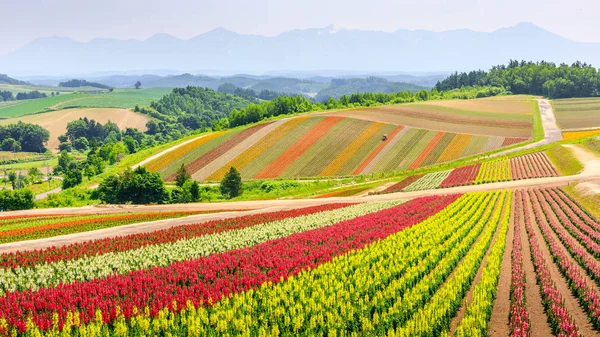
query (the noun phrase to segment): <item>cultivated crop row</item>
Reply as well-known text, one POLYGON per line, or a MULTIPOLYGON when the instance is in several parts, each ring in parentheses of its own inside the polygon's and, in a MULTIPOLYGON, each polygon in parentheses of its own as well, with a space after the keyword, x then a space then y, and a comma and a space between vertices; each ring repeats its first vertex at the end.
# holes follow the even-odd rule
POLYGON ((589 335, 586 317, 595 329, 599 329, 600 304, 596 290, 600 283, 600 270, 595 256, 600 232, 599 222, 562 190, 556 188, 425 197, 403 202, 396 201, 356 204, 333 204, 213 221, 152 232, 45 249, 0 255, 0 335, 65 335, 82 336, 121 335, 125 336, 178 335, 221 336, 225 335, 336 336, 486 336, 492 332, 492 318, 498 301, 505 301, 506 310, 495 317, 504 317, 507 331, 512 336, 531 336, 531 322, 549 322, 548 331, 563 336, 589 335), (537 306, 545 310, 545 317, 533 317, 529 307, 536 299, 525 295, 532 290, 541 294, 537 306), (510 238, 513 245, 508 271, 502 268, 505 249, 510 238), (510 280, 510 289, 500 293, 499 283, 502 273, 510 280), (523 252, 531 252, 531 261, 525 261, 523 252), (514 223, 514 237, 509 237, 512 219, 514 223), (534 290, 525 281, 535 279, 534 290))
POLYGON ((380 193, 390 193, 404 191, 412 191, 479 184, 513 180, 552 177, 558 176, 558 172, 550 162, 547 156, 543 153, 534 153, 507 159, 501 159, 473 165, 462 167, 447 171, 432 173, 425 175, 415 175, 404 179, 404 181, 392 186, 380 193), (411 182, 408 185, 403 182, 411 182))
POLYGON ((60 235, 64 235, 113 227, 129 224, 166 219, 183 217, 203 213, 221 212, 215 209, 215 211, 205 212, 192 211, 188 212, 165 212, 122 214, 99 215, 95 214, 72 216, 52 216, 30 217, 11 219, 4 219, 0 220, 0 243, 6 243, 44 238, 60 235))
POLYGON ((215 180, 221 179, 229 167, 237 167, 244 179, 253 179, 306 176, 328 176, 371 173, 413 169, 497 149, 511 142, 512 138, 480 136, 447 132, 438 132, 335 116, 323 117, 312 116, 259 124, 244 129, 212 133, 179 147, 148 163, 147 168, 152 172, 159 172, 164 179, 173 180, 176 171, 181 164, 185 164, 189 172, 200 179, 215 180), (381 141, 385 133, 386 140, 381 141))

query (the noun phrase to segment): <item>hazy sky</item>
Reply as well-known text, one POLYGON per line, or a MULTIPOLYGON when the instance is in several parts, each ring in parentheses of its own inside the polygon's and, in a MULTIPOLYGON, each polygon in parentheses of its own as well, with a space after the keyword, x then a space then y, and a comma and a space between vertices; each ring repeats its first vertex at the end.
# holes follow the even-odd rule
POLYGON ((480 31, 490 31, 527 21, 565 37, 579 41, 600 42, 600 21, 595 17, 600 11, 600 1, 595 0, 360 0, 145 0, 0 0, 0 55, 12 51, 38 37, 58 35, 85 41, 98 37, 145 39, 156 33, 166 33, 182 38, 189 38, 220 26, 241 33, 274 35, 287 30, 325 26, 333 24, 346 28, 392 31, 398 29, 422 29, 438 31, 465 28, 480 31))

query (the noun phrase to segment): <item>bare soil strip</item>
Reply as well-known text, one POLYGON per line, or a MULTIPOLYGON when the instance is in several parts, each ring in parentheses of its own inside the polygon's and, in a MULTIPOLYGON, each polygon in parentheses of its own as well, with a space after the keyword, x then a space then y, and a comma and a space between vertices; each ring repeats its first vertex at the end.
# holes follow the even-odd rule
POLYGON ((246 138, 222 155, 195 172, 192 177, 196 180, 202 181, 226 164, 258 142, 264 137, 282 124, 287 120, 279 120, 259 130, 246 138))
MULTIPOLYGON (((523 268, 526 276, 526 305, 529 313, 531 326, 531 337, 545 337, 553 335, 551 327, 548 323, 547 318, 540 293, 540 289, 536 281, 536 275, 535 273, 531 255, 530 247, 525 226, 524 218, 521 210, 521 215, 519 218, 518 225, 520 226, 521 242, 523 258, 523 268)), ((525 206, 524 204, 522 209, 528 211, 525 206)))
MULTIPOLYGON (((592 336, 599 335, 596 329, 595 331, 587 318, 587 315, 580 305, 577 298, 571 292, 566 280, 560 272, 554 261, 542 234, 538 224, 534 223, 532 227, 536 236, 546 263, 557 288, 562 295, 565 301, 565 306, 583 336, 592 336)), ((536 219, 532 207, 532 201, 528 194, 526 194, 525 207, 529 213, 530 211, 531 219, 536 219)), ((535 320, 535 316, 531 315, 532 320, 535 320)))
POLYGON ((543 140, 533 143, 493 154, 489 157, 497 157, 523 150, 534 148, 559 141, 563 139, 561 130, 558 125, 553 109, 548 100, 542 99, 538 99, 538 104, 540 109, 540 113, 545 136, 543 140))
POLYGON ((506 240, 507 240, 505 249, 498 283, 497 294, 492 311, 492 314, 490 318, 488 335, 493 336, 504 337, 509 335, 509 327, 508 322, 510 310, 510 289, 512 273, 511 267, 511 253, 513 249, 514 231, 516 219, 514 212, 515 208, 515 198, 513 198, 511 207, 510 224, 506 240))

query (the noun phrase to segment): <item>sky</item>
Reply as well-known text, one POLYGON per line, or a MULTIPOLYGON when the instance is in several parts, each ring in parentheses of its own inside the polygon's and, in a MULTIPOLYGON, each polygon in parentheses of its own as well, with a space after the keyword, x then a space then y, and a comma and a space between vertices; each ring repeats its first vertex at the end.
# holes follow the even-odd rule
POLYGON ((221 26, 239 33, 273 36, 285 31, 334 25, 349 29, 392 31, 400 29, 443 31, 457 29, 469 29, 488 32, 522 22, 531 22, 554 33, 573 40, 585 42, 600 42, 600 22, 594 15, 600 11, 600 0, 494 0, 264 0, 103 0, 99 1, 81 0, 0 0, 0 55, 17 49, 38 37, 59 36, 72 38, 79 41, 88 41, 95 38, 145 39, 157 33, 165 33, 181 38, 187 39, 221 26))

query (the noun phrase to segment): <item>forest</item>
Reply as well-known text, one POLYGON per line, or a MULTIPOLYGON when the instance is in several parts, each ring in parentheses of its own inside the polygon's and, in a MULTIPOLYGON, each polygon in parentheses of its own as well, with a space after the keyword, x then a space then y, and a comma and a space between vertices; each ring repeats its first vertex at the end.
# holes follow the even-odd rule
POLYGON ((100 83, 94 82, 90 82, 85 80, 79 79, 72 79, 72 80, 61 82, 59 83, 59 87, 77 88, 80 87, 93 87, 101 89, 111 89, 111 87, 100 83))
POLYGON ((531 62, 511 60, 507 65, 498 65, 487 71, 480 70, 460 73, 456 72, 444 80, 437 83, 435 88, 439 91, 446 91, 463 87, 482 86, 500 87, 513 94, 528 94, 546 96, 550 98, 591 97, 600 95, 600 74, 596 68, 589 64, 577 61, 571 65, 563 64, 557 65, 550 62, 531 62))
POLYGON ((28 152, 36 152, 40 153, 46 151, 45 144, 49 139, 50 136, 48 131, 42 127, 38 125, 23 123, 19 121, 17 124, 11 124, 4 126, 0 126, 0 148, 5 151, 21 152, 19 151, 28 152))

